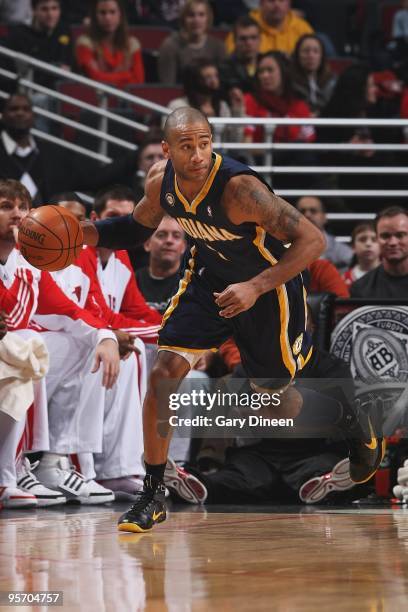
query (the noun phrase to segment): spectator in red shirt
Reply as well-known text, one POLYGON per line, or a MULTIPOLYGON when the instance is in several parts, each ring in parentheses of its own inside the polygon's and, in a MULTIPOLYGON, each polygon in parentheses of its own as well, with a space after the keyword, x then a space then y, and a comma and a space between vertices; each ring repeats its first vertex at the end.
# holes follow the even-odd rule
MULTIPOLYGON (((246 94, 244 98, 247 115, 254 117, 287 117, 300 118, 311 117, 311 112, 307 103, 295 96, 292 89, 288 59, 281 52, 269 52, 260 56, 257 68, 255 90, 253 94, 246 94)), ((313 126, 301 126, 290 125, 277 127, 273 138, 275 142, 289 142, 298 141, 309 142, 315 140, 315 132, 313 126)), ((248 126, 246 130, 247 141, 263 141, 263 127, 248 126)))
POLYGON ((351 245, 354 252, 354 264, 344 273, 343 277, 345 282, 348 287, 369 271, 379 266, 380 262, 379 252, 380 250, 374 225, 372 222, 358 224, 353 230, 351 245))
POLYGON ((121 0, 96 0, 91 9, 89 31, 77 39, 75 51, 77 66, 89 78, 122 88, 135 83, 143 83, 145 79, 140 42, 134 37, 129 35, 126 16, 121 0))

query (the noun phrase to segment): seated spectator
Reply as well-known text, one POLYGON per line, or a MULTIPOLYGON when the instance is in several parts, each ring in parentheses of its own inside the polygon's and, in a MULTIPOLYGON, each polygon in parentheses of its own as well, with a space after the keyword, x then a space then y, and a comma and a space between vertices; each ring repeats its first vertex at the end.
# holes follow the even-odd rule
POLYGON ((324 46, 317 35, 306 34, 299 39, 295 48, 292 58, 292 78, 293 88, 296 94, 307 102, 314 116, 319 115, 320 111, 328 102, 332 94, 335 85, 336 79, 332 73, 327 61, 324 46))
POLYGON ((226 60, 220 68, 221 72, 222 82, 227 89, 238 88, 245 93, 252 92, 254 87, 257 62, 260 46, 260 26, 256 21, 247 16, 242 16, 234 23, 233 32, 235 46, 235 50, 226 60))
MULTIPOLYGON (((169 103, 168 107, 171 112, 181 107, 190 106, 199 110, 207 117, 219 117, 244 116, 244 106, 242 93, 238 89, 231 98, 233 103, 230 107, 224 98, 217 65, 211 60, 203 58, 195 61, 185 68, 183 75, 183 81, 185 96, 174 99, 169 103)), ((223 129, 222 138, 228 142, 242 140, 242 130, 241 126, 230 126, 223 129)))
MULTIPOLYGON (((303 118, 311 116, 311 112, 306 102, 295 96, 291 84, 288 59, 280 52, 269 52, 259 57, 256 78, 256 83, 254 93, 244 95, 246 114, 251 117, 290 117, 303 118)), ((310 126, 299 126, 289 125, 287 126, 279 126, 275 129, 273 138, 274 142, 292 142, 297 141, 309 142, 314 140, 315 136, 314 128, 310 126)), ((247 142, 258 142, 263 140, 263 128, 248 126, 245 131, 247 142)))
POLYGON ((130 84, 143 83, 145 79, 141 48, 138 40, 129 34, 126 16, 121 0, 97 0, 92 4, 88 32, 77 39, 75 48, 76 62, 80 71, 90 78, 116 87, 123 88, 130 84))
POLYGON ((14 24, 19 23, 28 25, 31 23, 32 11, 32 4, 31 0, 0 0, 0 23, 9 24, 14 24))
POLYGON ((351 297, 376 298, 393 298, 397 299, 408 296, 408 209, 398 206, 393 206, 382 210, 378 213, 375 223, 377 238, 379 246, 381 262, 379 266, 368 272, 361 278, 352 284, 350 290, 351 297))
POLYGON ((149 265, 136 271, 136 277, 140 290, 148 304, 163 314, 171 298, 176 292, 180 278, 179 271, 181 258, 187 246, 183 231, 175 219, 165 216, 157 229, 145 244, 144 248, 149 255, 149 265))
POLYGON ((28 190, 36 206, 44 203, 54 193, 64 190, 72 190, 75 186, 80 190, 93 189, 100 173, 100 165, 82 156, 78 156, 49 142, 35 140, 32 134, 34 116, 30 98, 24 94, 17 93, 9 97, 4 103, 2 119, 2 129, 0 133, 0 178, 11 178, 22 182, 28 190))
MULTIPOLYGON (((305 34, 313 33, 313 29, 309 23, 300 17, 291 10, 291 0, 260 0, 259 9, 252 10, 249 14, 250 17, 259 23, 261 30, 261 39, 260 52, 265 53, 269 51, 280 51, 288 55, 292 53, 299 38, 305 34)), ((228 54, 234 52, 234 39, 232 33, 226 38, 226 46, 228 54)))
POLYGON ((351 245, 354 252, 354 265, 345 272, 343 276, 345 282, 349 287, 357 280, 364 276, 368 272, 378 267, 380 263, 378 242, 374 224, 370 223, 361 223, 354 227, 352 234, 351 245))
MULTIPOLYGON (((7 42, 12 49, 47 63, 69 70, 72 62, 72 52, 69 28, 64 25, 61 19, 61 7, 60 0, 32 0, 33 9, 31 25, 19 25, 11 30, 11 34, 7 42)), ((56 75, 40 70, 34 70, 33 80, 40 85, 53 88, 57 79, 56 75)))
POLYGON ((182 72, 190 63, 199 58, 206 58, 211 60, 218 66, 225 58, 224 46, 222 42, 209 34, 213 22, 212 10, 208 0, 188 0, 181 11, 180 20, 180 30, 170 35, 162 44, 159 50, 158 67, 159 81, 168 84, 180 82, 182 72))
POLYGON ((344 271, 349 265, 353 255, 353 251, 349 246, 336 240, 336 237, 324 230, 327 221, 324 204, 320 198, 311 196, 303 196, 296 203, 296 208, 310 221, 323 232, 326 239, 326 249, 321 258, 327 259, 333 263, 340 271, 344 271))

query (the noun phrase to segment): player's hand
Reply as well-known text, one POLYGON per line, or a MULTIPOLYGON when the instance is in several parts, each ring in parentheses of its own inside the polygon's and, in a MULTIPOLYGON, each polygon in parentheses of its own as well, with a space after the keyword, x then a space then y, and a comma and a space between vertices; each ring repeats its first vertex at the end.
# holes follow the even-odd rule
POLYGON ((103 375, 102 384, 106 389, 111 389, 118 378, 120 366, 120 359, 117 341, 107 338, 98 343, 95 353, 95 358, 92 370, 92 374, 98 371, 102 362, 103 375))
POLYGON ((137 336, 121 330, 113 330, 117 340, 118 341, 120 358, 126 360, 130 356, 132 352, 138 354, 140 353, 139 349, 133 344, 137 336))
POLYGON ((393 489, 393 493, 396 497, 404 502, 408 502, 408 459, 404 462, 403 466, 398 469, 397 479, 398 483, 393 489))
POLYGON ((7 314, 3 311, 1 311, 0 314, 0 340, 2 340, 5 336, 7 333, 6 315, 7 314))
POLYGON ((221 307, 220 316, 227 318, 231 318, 251 308, 255 303, 259 296, 254 286, 250 281, 228 285, 222 293, 214 293, 215 301, 218 306, 221 307))

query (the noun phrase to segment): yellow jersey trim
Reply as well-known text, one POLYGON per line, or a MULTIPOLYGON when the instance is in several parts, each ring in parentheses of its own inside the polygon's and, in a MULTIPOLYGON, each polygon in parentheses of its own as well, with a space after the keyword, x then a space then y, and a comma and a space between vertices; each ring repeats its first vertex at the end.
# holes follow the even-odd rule
MULTIPOLYGON (((292 353, 288 335, 288 327, 290 315, 290 311, 286 287, 285 285, 281 285, 275 288, 277 293, 280 310, 280 322, 281 326, 280 333, 280 344, 283 361, 292 378, 294 377, 296 373, 297 365, 292 353)), ((265 246, 264 244, 266 233, 261 227, 257 226, 256 231, 256 237, 253 242, 260 252, 263 257, 273 265, 277 265, 277 261, 265 246)))
POLYGON ((164 329, 163 328, 166 322, 172 313, 178 305, 180 298, 187 288, 191 280, 192 276, 194 270, 195 262, 194 258, 196 253, 196 247, 193 246, 191 249, 191 258, 189 259, 188 266, 185 271, 182 279, 180 280, 178 289, 176 293, 172 298, 170 303, 163 315, 162 323, 160 329, 164 329))
POLYGON ((200 354, 208 351, 217 352, 218 348, 197 349, 187 348, 178 346, 164 345, 158 345, 158 350, 163 350, 170 349, 174 351, 187 352, 191 353, 200 354))
POLYGON ((222 156, 216 153, 214 154, 215 158, 213 166, 204 184, 199 193, 198 193, 190 204, 178 187, 176 175, 174 178, 174 186, 176 194, 179 199, 182 203, 185 209, 188 213, 196 214, 196 210, 198 206, 201 202, 207 195, 214 181, 216 175, 220 167, 222 160, 222 156))

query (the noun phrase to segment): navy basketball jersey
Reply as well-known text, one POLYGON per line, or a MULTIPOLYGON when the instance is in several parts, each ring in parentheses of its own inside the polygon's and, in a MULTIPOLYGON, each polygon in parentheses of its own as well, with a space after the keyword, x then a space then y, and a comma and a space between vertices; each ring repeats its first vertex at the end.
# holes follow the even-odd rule
POLYGON ((192 202, 188 202, 179 189, 172 162, 169 160, 166 166, 161 191, 161 206, 168 214, 176 219, 196 248, 198 261, 213 275, 229 283, 248 280, 277 262, 285 250, 283 243, 265 232, 262 228, 251 222, 244 223, 238 226, 230 222, 221 206, 221 199, 227 182, 234 176, 247 174, 255 176, 270 189, 261 177, 247 166, 228 157, 213 153, 213 166, 204 185, 192 202))

